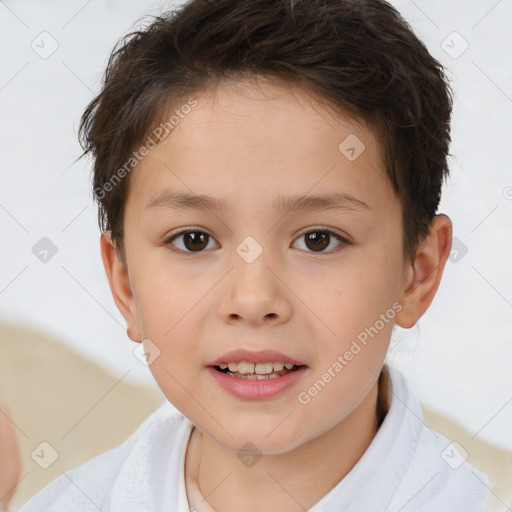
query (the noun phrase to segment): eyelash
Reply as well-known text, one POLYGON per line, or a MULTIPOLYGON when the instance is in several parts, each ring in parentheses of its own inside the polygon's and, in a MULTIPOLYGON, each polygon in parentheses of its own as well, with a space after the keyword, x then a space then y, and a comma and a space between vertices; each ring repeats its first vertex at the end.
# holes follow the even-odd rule
MULTIPOLYGON (((181 235, 189 233, 201 233, 207 235, 211 240, 213 237, 201 229, 188 227, 190 228, 184 228, 172 234, 163 241, 163 244, 168 247, 170 251, 189 254, 200 254, 207 251, 206 250, 198 251, 193 251, 183 250, 172 246, 172 242, 181 235)), ((329 251, 305 251, 314 254, 328 254, 334 252, 339 247, 350 244, 351 242, 336 232, 326 227, 321 227, 321 226, 313 229, 309 229, 300 233, 295 240, 296 240, 305 235, 317 232, 327 233, 335 238, 340 244, 336 248, 329 251)))

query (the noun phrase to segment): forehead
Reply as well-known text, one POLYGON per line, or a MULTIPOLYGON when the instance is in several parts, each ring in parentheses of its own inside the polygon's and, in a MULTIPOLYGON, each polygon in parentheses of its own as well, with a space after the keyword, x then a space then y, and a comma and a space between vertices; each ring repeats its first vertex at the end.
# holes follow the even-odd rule
POLYGON ((145 156, 130 177, 130 189, 138 192, 128 199, 144 209, 156 194, 168 189, 200 195, 209 194, 221 199, 232 196, 249 199, 254 206, 258 197, 262 208, 271 207, 277 196, 283 197, 286 193, 297 196, 315 192, 346 193, 376 207, 393 201, 394 195, 386 176, 378 139, 366 125, 332 109, 329 105, 299 89, 262 81, 246 80, 233 83, 228 82, 194 95, 195 106, 180 113, 179 105, 167 114, 179 113, 179 119, 169 135, 145 156), (269 202, 263 206, 265 197, 269 202))

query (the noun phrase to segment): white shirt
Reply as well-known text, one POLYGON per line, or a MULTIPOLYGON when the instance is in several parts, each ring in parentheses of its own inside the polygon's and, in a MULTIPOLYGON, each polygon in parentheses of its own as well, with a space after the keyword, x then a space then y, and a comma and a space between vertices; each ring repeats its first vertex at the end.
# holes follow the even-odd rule
MULTIPOLYGON (((425 426, 420 403, 412 393, 404 376, 396 369, 389 367, 392 387, 392 398, 389 410, 380 428, 362 457, 345 477, 307 512, 483 512, 488 494, 489 477, 463 460, 447 438, 425 426)), ((187 498, 184 469, 186 449, 194 425, 166 401, 146 419, 132 436, 119 446, 98 456, 81 466, 58 477, 26 503, 19 512, 183 512, 191 512, 187 498)), ((198 487, 188 489, 196 503, 201 496, 198 487)), ((214 510, 204 501, 205 510, 214 510)))

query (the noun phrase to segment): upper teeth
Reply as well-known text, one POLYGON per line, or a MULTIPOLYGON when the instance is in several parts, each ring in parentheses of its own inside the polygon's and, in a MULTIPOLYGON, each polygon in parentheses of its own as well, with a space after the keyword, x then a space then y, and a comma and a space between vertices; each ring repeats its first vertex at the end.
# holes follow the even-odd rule
POLYGON ((292 363, 275 362, 257 363, 252 363, 243 361, 241 362, 236 362, 222 363, 218 366, 222 369, 230 368, 229 369, 230 372, 238 372, 244 374, 250 373, 254 373, 262 375, 265 374, 269 374, 275 371, 277 372, 283 370, 283 368, 290 369, 295 365, 292 363))

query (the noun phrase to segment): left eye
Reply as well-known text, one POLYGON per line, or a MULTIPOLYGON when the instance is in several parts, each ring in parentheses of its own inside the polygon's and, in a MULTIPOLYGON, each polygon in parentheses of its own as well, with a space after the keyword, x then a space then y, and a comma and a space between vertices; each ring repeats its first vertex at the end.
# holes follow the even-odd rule
POLYGON ((330 230, 324 229, 317 229, 302 233, 297 240, 304 238, 306 247, 312 250, 312 252, 328 252, 323 250, 329 246, 332 241, 332 238, 336 239, 339 243, 338 246, 349 242, 338 234, 330 230))
MULTIPOLYGON (((176 246, 180 250, 184 252, 202 252, 206 249, 210 248, 208 241, 214 241, 213 237, 203 231, 192 229, 186 229, 170 236, 164 242, 165 246, 171 244, 176 246), (180 248, 174 241, 183 237, 180 248)), ((339 242, 338 246, 349 242, 339 234, 327 229, 317 229, 306 232, 303 232, 296 240, 304 238, 306 248, 313 252, 328 252, 323 250, 331 244, 333 238, 339 242)))

